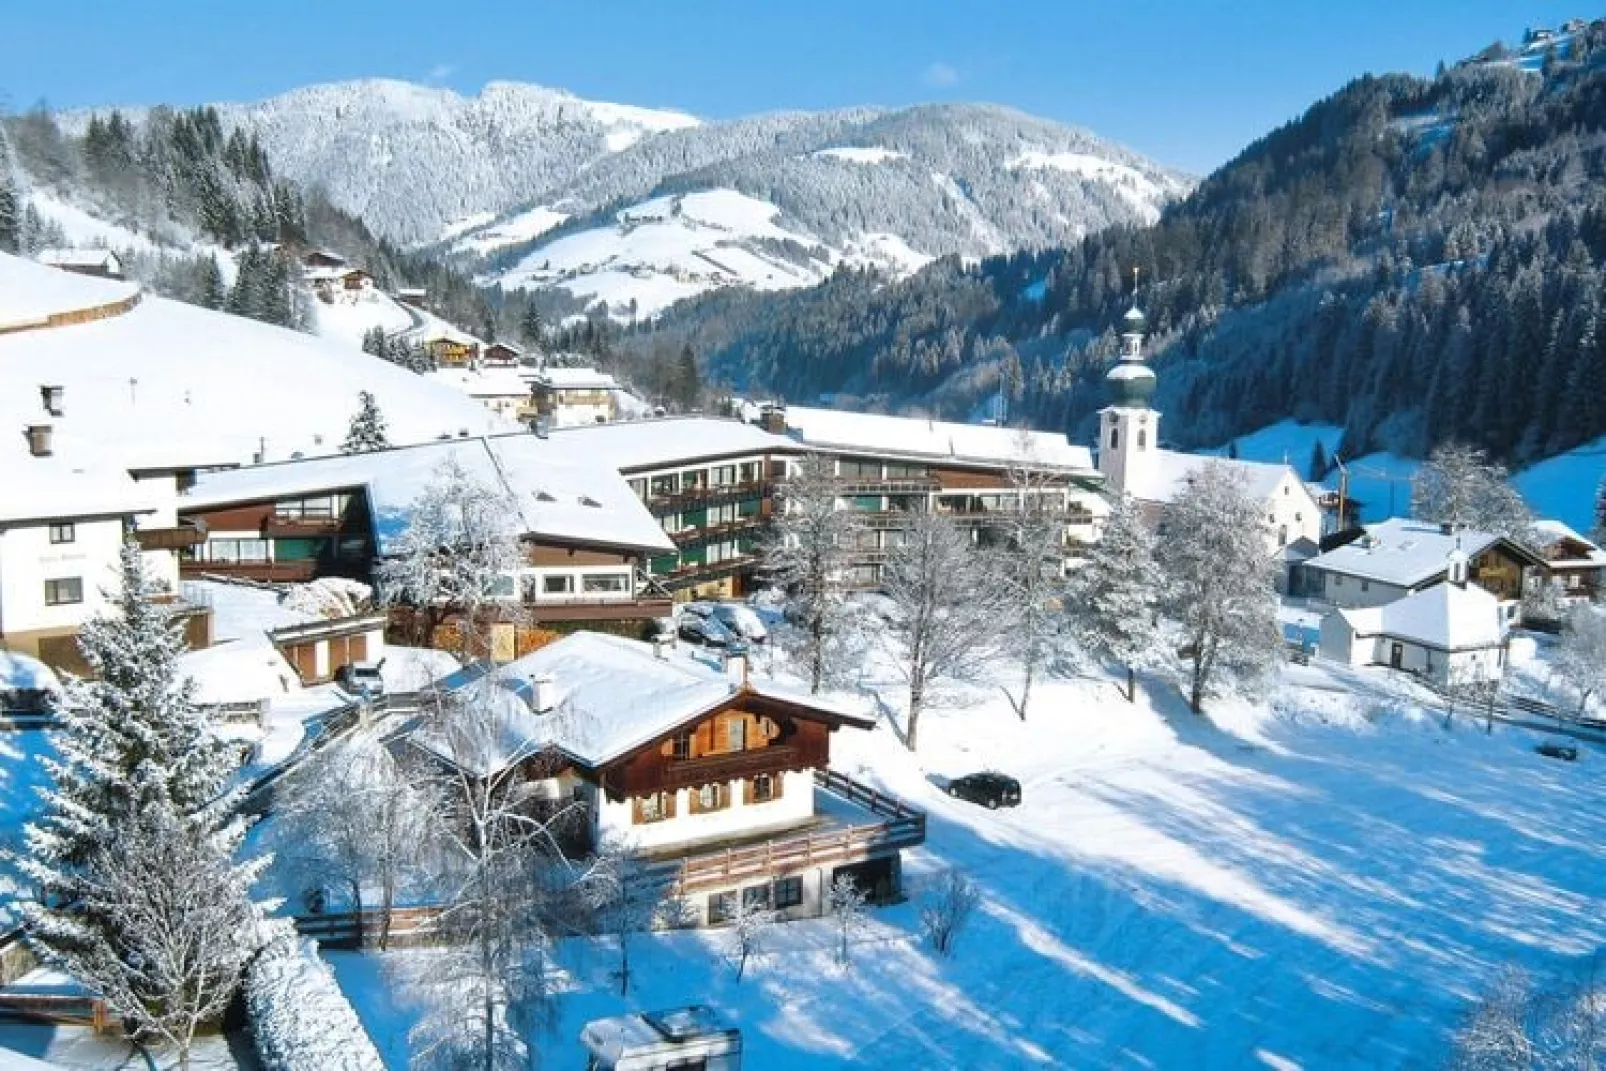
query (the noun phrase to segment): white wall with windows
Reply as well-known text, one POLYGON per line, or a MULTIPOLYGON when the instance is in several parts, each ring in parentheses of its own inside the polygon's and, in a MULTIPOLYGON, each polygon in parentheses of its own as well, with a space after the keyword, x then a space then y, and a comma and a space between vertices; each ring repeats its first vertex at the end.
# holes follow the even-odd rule
POLYGON ((614 836, 627 838, 640 848, 653 849, 791 827, 808 821, 814 815, 814 783, 812 771, 790 771, 777 775, 772 787, 772 798, 763 802, 748 802, 747 778, 717 783, 698 789, 681 789, 661 796, 674 798, 644 798, 640 810, 642 821, 637 821, 638 808, 635 800, 612 801, 603 796, 594 812, 598 839, 614 836))
POLYGON ((124 518, 64 520, 0 527, 0 635, 77 627, 107 607, 106 592, 117 590, 119 556, 125 528, 124 518))
POLYGON ((598 566, 563 568, 533 568, 520 571, 519 589, 525 602, 552 603, 608 601, 628 602, 635 597, 634 569, 626 564, 617 566, 598 566))

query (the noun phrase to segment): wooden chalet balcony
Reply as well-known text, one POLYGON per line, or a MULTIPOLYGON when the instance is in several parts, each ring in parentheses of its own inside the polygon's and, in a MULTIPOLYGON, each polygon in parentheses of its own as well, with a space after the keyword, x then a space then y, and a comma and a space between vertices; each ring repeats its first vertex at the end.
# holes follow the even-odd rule
POLYGON ((527 601, 523 604, 535 623, 559 621, 609 621, 668 617, 673 615, 673 600, 667 596, 659 598, 609 599, 580 598, 527 601))
POLYGON ((751 481, 741 483, 699 487, 683 490, 674 494, 654 494, 649 491, 646 501, 650 508, 656 511, 678 511, 688 507, 718 504, 724 501, 755 497, 767 497, 771 492, 771 486, 764 481, 751 481))
POLYGON ((670 789, 705 785, 712 782, 727 781, 762 773, 777 773, 797 766, 799 755, 798 748, 788 745, 774 745, 727 754, 706 756, 693 759, 671 760, 663 771, 662 787, 670 789))
POLYGON ((836 482, 837 493, 843 495, 918 494, 935 493, 942 489, 941 483, 933 477, 903 477, 885 478, 852 476, 839 478, 836 482))
POLYGON ((142 550, 175 550, 197 546, 205 542, 207 537, 206 530, 202 527, 192 524, 182 523, 175 527, 138 529, 133 533, 136 541, 142 550))
POLYGON ((665 858, 651 868, 653 875, 666 882, 675 895, 685 895, 755 881, 780 877, 817 867, 845 865, 919 845, 925 841, 926 814, 835 771, 816 770, 815 786, 869 811, 879 821, 851 824, 831 824, 790 832, 728 848, 689 852, 674 858, 665 858))
POLYGON ((343 525, 340 517, 320 518, 307 517, 301 518, 274 516, 270 517, 263 522, 262 533, 266 538, 283 537, 289 538, 327 536, 338 533, 343 525))
POLYGON ((211 575, 227 578, 243 578, 267 582, 299 582, 311 580, 317 575, 317 561, 305 560, 278 562, 254 561, 199 561, 187 560, 181 562, 181 575, 193 577, 211 575))
POLYGON ((688 528, 671 534, 671 539, 680 547, 751 531, 763 526, 767 518, 759 515, 755 515, 716 525, 688 528))

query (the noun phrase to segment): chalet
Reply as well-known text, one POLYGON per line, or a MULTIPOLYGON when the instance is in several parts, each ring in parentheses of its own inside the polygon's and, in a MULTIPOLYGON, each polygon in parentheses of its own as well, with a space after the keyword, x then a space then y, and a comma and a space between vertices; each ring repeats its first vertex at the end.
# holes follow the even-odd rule
POLYGON ((77 274, 119 280, 125 276, 120 258, 112 251, 104 249, 53 248, 40 250, 36 259, 41 263, 77 274))
POLYGON ((523 356, 523 350, 509 343, 498 341, 486 344, 481 356, 482 366, 490 368, 513 368, 518 366, 523 356))
POLYGON ((617 417, 616 393, 618 385, 613 376, 588 367, 564 367, 548 366, 530 375, 536 417, 543 419, 551 429, 612 421, 617 417))
POLYGON ((409 345, 423 350, 434 362, 436 366, 446 368, 466 368, 478 362, 483 346, 480 340, 442 321, 431 318, 429 322, 420 327, 402 333, 399 337, 409 345))
POLYGON ((374 279, 372 275, 365 270, 358 268, 351 268, 340 273, 340 282, 343 289, 349 292, 363 292, 373 289, 374 279))
POLYGON ((1606 576, 1606 551, 1561 522, 1552 520, 1539 520, 1532 526, 1529 542, 1545 561, 1541 569, 1544 582, 1549 586, 1563 608, 1596 599, 1600 594, 1603 580, 1606 576))
POLYGON ((1543 569, 1544 559, 1519 543, 1490 533, 1395 518, 1353 532, 1350 540, 1304 563, 1308 593, 1343 609, 1378 607, 1392 603, 1444 581, 1450 564, 1458 553, 1467 555, 1470 581, 1500 601, 1508 623, 1517 618, 1529 571, 1543 569))
POLYGON ((399 302, 422 310, 426 305, 428 292, 426 288, 408 287, 398 288, 395 295, 399 302))
POLYGON ((871 730, 874 718, 748 673, 744 657, 732 654, 721 663, 661 643, 651 644, 580 631, 493 671, 477 663, 437 682, 445 701, 475 712, 486 730, 468 741, 440 726, 464 721, 424 717, 406 741, 425 755, 477 777, 519 777, 530 800, 543 802, 548 813, 583 814, 582 849, 623 838, 646 855, 669 892, 690 905, 701 923, 716 924, 730 918, 739 896, 793 917, 821 914, 825 891, 836 874, 850 874, 875 900, 896 897, 901 884, 900 850, 924 839, 924 815, 830 770, 831 737, 840 729, 871 730))
MULTIPOLYGON (((601 621, 640 626, 669 612, 669 600, 642 577, 646 560, 675 546, 616 472, 526 432, 263 465, 205 474, 180 502, 180 515, 205 529, 206 541, 188 550, 181 563, 185 575, 241 576, 260 581, 302 581, 328 575, 370 581, 376 562, 392 552, 417 498, 448 458, 474 478, 507 494, 518 515, 526 563, 507 580, 506 599, 520 604, 523 618, 534 623, 601 621)), ((518 631, 511 626, 493 634, 494 651, 501 660, 512 658, 519 645, 518 631)))
POLYGON ((304 251, 301 257, 301 263, 305 269, 343 269, 347 263, 345 258, 327 250, 317 249, 304 251))
POLYGON ((439 368, 426 374, 428 378, 452 386, 478 401, 494 414, 513 424, 528 407, 531 397, 528 383, 513 369, 502 367, 468 368, 439 368))
POLYGON ((1103 481, 1087 448, 1073 445, 1062 434, 803 407, 770 407, 761 418, 761 426, 790 437, 803 450, 832 456, 846 507, 861 514, 864 524, 851 568, 856 586, 873 588, 911 510, 934 510, 979 533, 1002 523, 1021 508, 1026 495, 1047 497, 1052 511, 1064 520, 1064 546, 1068 558, 1077 546, 1093 542, 1109 507, 1101 493, 1103 481))
POLYGON ((1501 599, 1469 580, 1469 558, 1464 552, 1452 551, 1444 578, 1386 604, 1340 609, 1325 616, 1320 625, 1320 650, 1324 657, 1356 666, 1383 665, 1422 676, 1440 686, 1498 681, 1504 671, 1509 618, 1501 599))
POLYGON ((54 668, 87 673, 76 643, 81 625, 109 609, 118 578, 119 557, 125 537, 131 534, 142 548, 144 563, 160 598, 175 605, 192 646, 204 646, 210 641, 210 618, 200 609, 180 602, 174 552, 195 534, 177 524, 172 481, 134 479, 126 468, 99 462, 97 452, 71 434, 63 387, 48 384, 39 391, 43 404, 25 428, 26 434, 0 446, 0 610, 0 648, 31 656, 54 668))
POLYGON ((550 431, 549 440, 571 457, 582 457, 617 471, 672 541, 670 550, 653 555, 647 564, 651 578, 681 598, 725 598, 748 592, 758 565, 760 537, 771 515, 775 482, 784 477, 789 459, 802 453, 794 441, 733 420, 698 417, 678 417, 642 421, 581 425, 550 431))
POLYGON ((1133 496, 1156 529, 1162 527, 1165 506, 1184 490, 1207 463, 1227 467, 1265 507, 1267 552, 1271 555, 1302 539, 1316 541, 1322 536, 1322 510, 1320 502, 1291 466, 1191 455, 1161 448, 1159 436, 1160 413, 1150 406, 1158 377, 1144 362, 1142 348, 1147 320, 1135 306, 1122 319, 1122 355, 1105 377, 1114 402, 1100 411, 1098 470, 1104 474, 1112 491, 1133 496))

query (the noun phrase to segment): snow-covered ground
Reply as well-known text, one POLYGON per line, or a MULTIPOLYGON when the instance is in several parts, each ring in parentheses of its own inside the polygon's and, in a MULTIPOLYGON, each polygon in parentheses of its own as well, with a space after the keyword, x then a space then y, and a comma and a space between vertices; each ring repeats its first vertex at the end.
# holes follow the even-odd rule
POLYGON ((1517 474, 1513 482, 1538 516, 1559 520, 1582 533, 1589 533, 1595 526, 1594 510, 1596 490, 1606 476, 1606 438, 1601 438, 1541 462, 1517 474))
MULTIPOLYGON (((1017 720, 997 688, 1013 676, 948 690, 922 726, 922 753, 910 757, 887 728, 834 735, 833 766, 896 793, 928 812, 928 844, 904 858, 912 902, 871 912, 872 927, 856 939, 850 971, 831 963, 832 934, 825 922, 790 923, 771 934, 771 949, 739 984, 725 958, 730 936, 721 930, 647 936, 633 950, 636 990, 622 1000, 609 979, 614 961, 606 942, 566 941, 558 956, 568 976, 555 1030, 542 1040, 544 1067, 583 1068, 579 1028, 594 1017, 701 1002, 725 1011, 743 1030, 747 1064, 754 1067, 1405 1067, 1437 1064, 1471 997, 1509 962, 1546 974, 1605 944, 1606 782, 1591 772, 1606 754, 1588 746, 1577 765, 1535 755, 1533 733, 1459 722, 1450 730, 1389 676, 1316 666, 1288 668, 1269 703, 1219 702, 1208 720, 1189 715, 1173 689, 1149 680, 1138 704, 1127 704, 1108 679, 1058 679, 1036 691, 1029 723, 1017 720), (921 942, 917 907, 923 881, 957 865, 981 886, 982 905, 951 959, 936 958, 921 942), (990 766, 1023 781, 1023 806, 995 813, 944 796, 943 778, 990 766)), ((393 1067, 405 1066, 410 1004, 390 983, 380 955, 330 956, 365 1025, 393 1067)), ((872 663, 850 691, 901 711, 901 690, 886 666, 872 663)))
POLYGON ((479 229, 480 223, 459 233, 473 232, 454 245, 457 250, 486 254, 503 247, 535 239, 567 220, 569 215, 546 206, 539 206, 518 213, 490 227, 479 229))
MULTIPOLYGON (((1292 420, 1283 420, 1232 440, 1240 460, 1289 464, 1304 478, 1309 478, 1309 465, 1315 444, 1320 442, 1328 456, 1332 456, 1342 437, 1342 427, 1323 424, 1302 424, 1292 420)), ((1226 456, 1230 444, 1224 444, 1199 452, 1218 456, 1226 456)))
POLYGON ((396 334, 414 326, 418 319, 401 303, 379 290, 371 289, 366 291, 337 293, 332 301, 317 299, 311 303, 314 310, 317 334, 324 338, 339 341, 360 348, 365 334, 376 326, 391 334, 396 334))

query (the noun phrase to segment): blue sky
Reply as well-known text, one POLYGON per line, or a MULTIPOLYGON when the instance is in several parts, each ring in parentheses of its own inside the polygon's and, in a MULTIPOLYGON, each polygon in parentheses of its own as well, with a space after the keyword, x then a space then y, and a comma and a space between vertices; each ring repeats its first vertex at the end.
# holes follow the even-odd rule
POLYGON ((987 100, 1089 128, 1176 166, 1203 173, 1360 72, 1431 72, 1437 60, 1459 58, 1498 38, 1515 39, 1528 24, 1553 25, 1570 16, 1601 14, 1552 0, 1040 0, 1002 4, 971 0, 816 0, 788 5, 771 0, 569 0, 561 4, 532 0, 322 0, 0 0, 0 103, 16 111, 44 98, 54 106, 256 99, 312 82, 372 76, 428 81, 471 93, 492 78, 538 82, 595 99, 680 108, 708 117, 862 104, 900 105, 930 100, 987 100))

